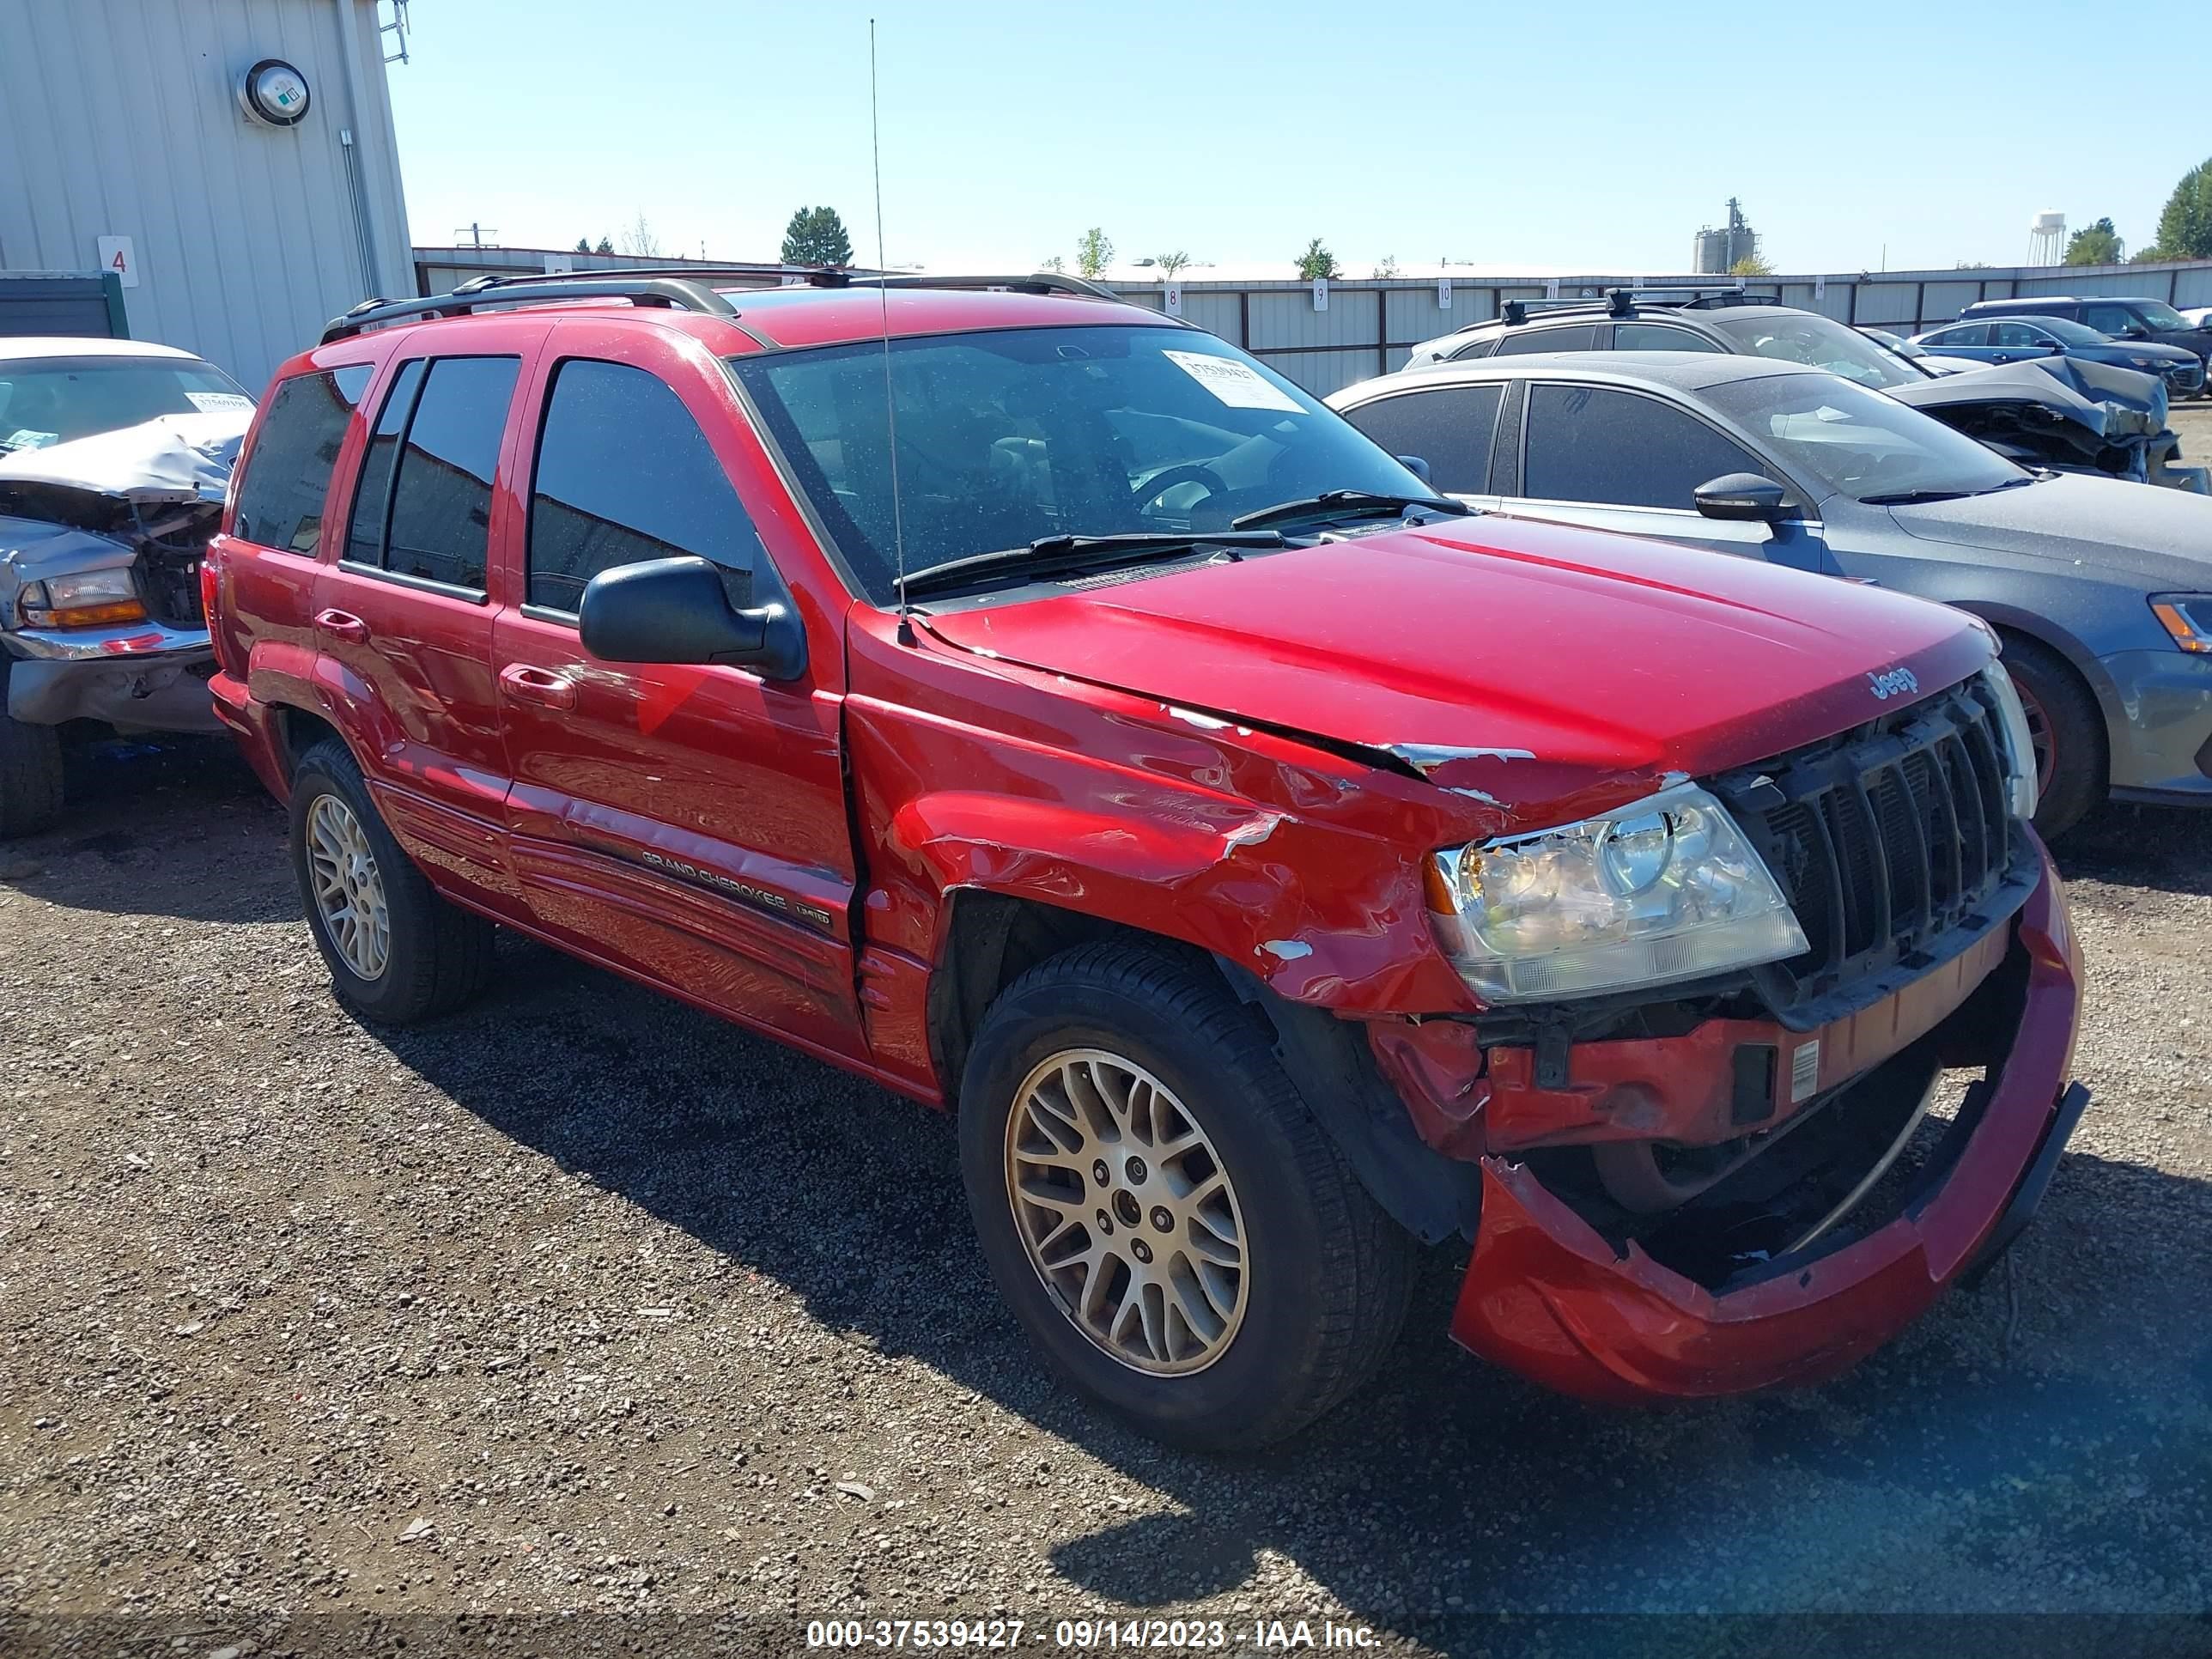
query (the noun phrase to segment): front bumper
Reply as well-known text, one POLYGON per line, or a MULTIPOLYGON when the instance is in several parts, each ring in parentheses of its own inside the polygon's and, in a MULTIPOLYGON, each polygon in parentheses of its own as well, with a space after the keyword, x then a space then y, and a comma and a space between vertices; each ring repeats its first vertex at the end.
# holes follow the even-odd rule
POLYGON ((1493 1153, 1482 1158, 1482 1202, 1474 1249, 1452 1322, 1453 1336, 1475 1352, 1565 1393, 1618 1404, 1720 1395, 1831 1376, 1887 1343, 2023 1224, 2081 1109, 2068 1081, 2079 1009, 2081 967, 2058 883, 2045 856, 2039 880, 2012 928, 2010 951, 2025 963, 2025 988, 2016 1022, 1990 1070, 1989 1098, 1956 1161, 1930 1193, 1887 1225, 1789 1272, 1716 1294, 1660 1265, 1632 1242, 1620 1252, 1534 1178, 1528 1165, 1493 1153))
POLYGON ((181 629, 149 620, 114 628, 84 629, 21 629, 0 634, 0 644, 12 659, 7 678, 7 714, 28 725, 57 725, 73 719, 100 720, 126 730, 212 733, 221 731, 207 686, 215 665, 210 637, 206 629, 181 629))
POLYGON ((2111 725, 2111 793, 2115 799, 2148 804, 2212 804, 2212 657, 2155 648, 2113 653, 2100 660, 2111 682, 2120 719, 2111 725))

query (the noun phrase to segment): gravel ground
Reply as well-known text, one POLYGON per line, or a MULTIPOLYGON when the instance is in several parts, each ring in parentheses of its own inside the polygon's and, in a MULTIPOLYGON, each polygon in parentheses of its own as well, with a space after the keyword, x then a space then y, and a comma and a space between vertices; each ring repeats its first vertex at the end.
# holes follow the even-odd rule
MULTIPOLYGON (((223 745, 181 743, 79 756, 67 828, 0 852, 0 1643, 161 1637, 162 1651, 321 1651, 343 1632, 448 1630, 453 1613, 749 1613, 756 1651, 802 1647, 800 1620, 1020 1617, 1040 1636, 1058 1619, 1139 1614, 1223 1619, 1233 1644, 1261 1619, 1368 1625, 1394 1650, 1455 1652, 1528 1638, 1545 1651, 1628 1651, 1656 1629, 1706 1651, 1766 1650, 1771 1626, 1495 1623, 1494 1613, 2062 1613, 2072 1650, 2201 1652, 2212 1595, 2203 1517, 2212 1499, 2212 817, 2116 810, 2061 848, 2094 984, 2077 1070, 2098 1096, 2033 1229, 1983 1292, 1951 1297, 1889 1351, 1822 1389, 1643 1415, 1583 1407, 1482 1367, 1443 1335, 1459 1261, 1440 1251, 1378 1386, 1289 1447, 1236 1462, 1169 1454, 1052 1390, 990 1290, 968 1231, 947 1123, 879 1091, 521 940, 501 940, 498 988, 482 1006, 428 1030, 380 1036, 337 1010, 299 917, 276 810, 223 745)), ((625 1625, 658 1651, 700 1625, 625 1625)), ((1907 1645, 1878 1625, 1859 1630, 1874 1650, 1907 1645)))

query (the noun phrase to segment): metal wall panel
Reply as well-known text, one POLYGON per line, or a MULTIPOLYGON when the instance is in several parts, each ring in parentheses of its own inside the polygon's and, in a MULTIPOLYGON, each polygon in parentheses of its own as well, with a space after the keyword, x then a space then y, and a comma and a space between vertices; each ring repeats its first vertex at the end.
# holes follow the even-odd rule
POLYGON ((0 0, 0 269, 95 270, 100 236, 131 238, 140 281, 125 292, 132 334, 207 356, 257 391, 281 359, 313 341, 325 320, 371 293, 411 293, 411 261, 374 0, 0 0), (310 111, 296 127, 279 130, 248 123, 236 103, 235 82, 253 62, 273 56, 295 64, 310 84, 310 111), (341 131, 350 132, 361 183, 358 218, 341 131), (352 33, 359 105, 349 95, 346 28, 352 33))
POLYGON ((1253 291, 1250 300, 1251 347, 1266 349, 1379 343, 1379 295, 1372 289, 1339 288, 1332 283, 1328 310, 1316 310, 1310 288, 1302 284, 1292 289, 1253 291))
POLYGON ((1335 391, 1376 375, 1381 370, 1380 354, 1375 350, 1334 350, 1327 351, 1285 351, 1260 353, 1261 362, 1316 397, 1324 397, 1335 391))
POLYGON ((1238 294, 1222 292, 1193 292, 1186 289, 1182 315, 1187 320, 1233 343, 1242 343, 1242 302, 1238 294))

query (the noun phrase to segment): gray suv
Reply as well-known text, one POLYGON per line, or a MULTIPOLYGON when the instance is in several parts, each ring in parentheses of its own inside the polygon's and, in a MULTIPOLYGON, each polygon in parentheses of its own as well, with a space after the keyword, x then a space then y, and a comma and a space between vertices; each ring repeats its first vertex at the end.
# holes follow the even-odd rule
POLYGON ((1391 453, 1420 458, 1437 488, 1483 508, 1653 536, 1887 587, 1962 606, 1997 629, 2030 715, 2044 790, 2038 827, 2056 835, 2106 796, 2136 802, 2212 805, 2212 501, 2190 494, 2021 466, 1912 408, 1833 374, 1757 357, 1719 354, 1527 356, 1405 371, 1343 389, 1327 401, 1391 453))

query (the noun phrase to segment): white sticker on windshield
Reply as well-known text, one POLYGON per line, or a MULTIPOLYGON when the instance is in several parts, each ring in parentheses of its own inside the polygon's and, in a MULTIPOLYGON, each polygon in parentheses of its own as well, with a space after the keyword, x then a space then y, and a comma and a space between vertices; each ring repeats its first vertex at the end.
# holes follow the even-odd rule
POLYGON ((197 410, 205 413, 228 411, 251 411, 253 407, 252 399, 244 394, 234 392, 188 391, 185 395, 197 410))
POLYGON ((1224 404, 1234 407, 1304 412, 1291 398, 1262 377, 1249 364, 1200 353, 1169 349, 1163 353, 1224 404))
POLYGON ((40 431, 27 428, 18 428, 0 442, 0 447, 10 450, 33 450, 52 446, 60 437, 58 433, 40 431))

